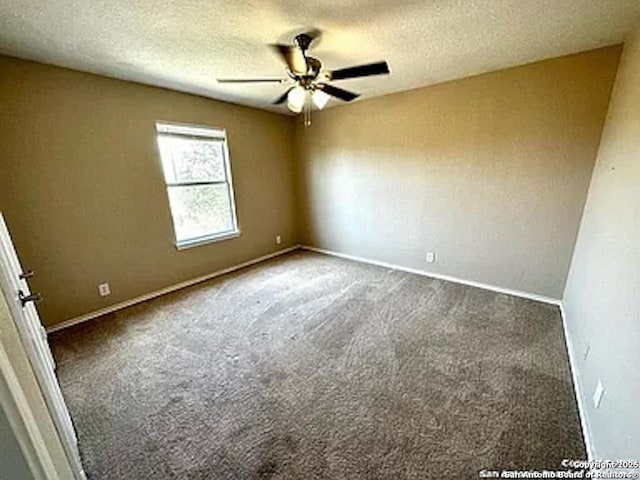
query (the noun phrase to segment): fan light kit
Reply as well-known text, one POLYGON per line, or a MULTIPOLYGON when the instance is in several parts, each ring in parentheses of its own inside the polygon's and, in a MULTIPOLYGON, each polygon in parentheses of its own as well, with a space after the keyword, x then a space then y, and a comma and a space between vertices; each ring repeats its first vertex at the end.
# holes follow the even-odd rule
MULTIPOLYGON (((294 39, 294 45, 274 44, 270 45, 285 62, 287 75, 295 84, 274 101, 274 105, 286 104, 287 108, 294 113, 300 113, 304 111, 304 122, 306 126, 310 125, 312 105, 319 109, 324 108, 331 97, 349 102, 359 97, 359 94, 347 91, 332 85, 326 82, 390 73, 388 64, 384 61, 356 66, 330 71, 323 71, 321 61, 306 54, 312 42, 320 36, 319 31, 315 30, 310 32, 299 34, 294 39)), ((255 78, 253 79, 218 79, 218 83, 285 83, 287 78, 255 78)))

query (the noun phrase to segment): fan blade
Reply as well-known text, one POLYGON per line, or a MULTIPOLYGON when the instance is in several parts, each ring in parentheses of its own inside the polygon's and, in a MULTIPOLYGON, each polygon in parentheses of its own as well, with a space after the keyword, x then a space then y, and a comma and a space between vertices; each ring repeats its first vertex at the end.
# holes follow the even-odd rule
POLYGON ((316 87, 328 94, 344 101, 351 101, 359 97, 361 95, 351 92, 347 91, 337 87, 324 83, 320 83, 316 87))
POLYGON ((276 44, 272 44, 271 46, 281 57, 293 73, 300 75, 306 74, 307 70, 307 64, 305 56, 301 49, 295 46, 276 44))
POLYGON ((361 77, 384 74, 389 74, 390 72, 387 62, 383 61, 379 62, 340 69, 331 72, 330 75, 331 80, 338 80, 361 77))
POLYGON ((273 102, 273 105, 279 105, 284 103, 287 99, 289 92, 295 87, 291 87, 285 91, 280 97, 273 102))
POLYGON ((266 78, 256 78, 252 79, 217 79, 217 83, 284 83, 286 79, 266 78))

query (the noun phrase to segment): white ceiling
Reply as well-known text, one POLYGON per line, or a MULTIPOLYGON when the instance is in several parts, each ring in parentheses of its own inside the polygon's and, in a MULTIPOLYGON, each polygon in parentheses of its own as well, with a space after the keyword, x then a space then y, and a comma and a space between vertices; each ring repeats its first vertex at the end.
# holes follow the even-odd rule
POLYGON ((284 67, 266 44, 277 42, 290 43, 294 34, 317 27, 324 33, 311 50, 330 69, 381 60, 389 61, 392 72, 390 76, 340 81, 335 84, 362 94, 368 98, 621 42, 640 19, 640 0, 244 0, 1 0, 0 5, 0 53, 123 79, 180 90, 247 105, 286 113, 285 107, 273 107, 269 105, 286 87, 282 85, 221 85, 216 82, 216 77, 284 76, 284 67))

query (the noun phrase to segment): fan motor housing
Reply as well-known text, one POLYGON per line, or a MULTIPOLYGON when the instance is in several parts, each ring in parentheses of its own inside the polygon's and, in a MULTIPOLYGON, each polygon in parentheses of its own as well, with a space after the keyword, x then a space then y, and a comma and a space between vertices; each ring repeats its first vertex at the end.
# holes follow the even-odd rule
POLYGON ((307 76, 312 77, 313 80, 319 75, 322 65, 322 63, 317 59, 313 57, 306 57, 307 63, 307 76))
POLYGON ((287 70, 288 75, 300 85, 306 88, 310 88, 313 83, 318 77, 320 73, 322 67, 322 63, 317 59, 313 57, 305 57, 307 65, 307 73, 303 75, 297 74, 288 69, 287 70))

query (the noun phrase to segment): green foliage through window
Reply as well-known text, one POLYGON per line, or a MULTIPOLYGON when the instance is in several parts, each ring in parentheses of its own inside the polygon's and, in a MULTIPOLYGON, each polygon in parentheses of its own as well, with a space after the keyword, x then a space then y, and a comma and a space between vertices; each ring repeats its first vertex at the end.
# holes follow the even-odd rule
POLYGON ((226 144, 226 137, 223 131, 197 127, 195 133, 185 126, 166 124, 158 124, 158 141, 174 226, 178 244, 195 240, 231 233, 237 230, 226 144))

